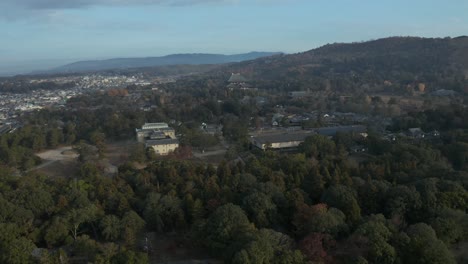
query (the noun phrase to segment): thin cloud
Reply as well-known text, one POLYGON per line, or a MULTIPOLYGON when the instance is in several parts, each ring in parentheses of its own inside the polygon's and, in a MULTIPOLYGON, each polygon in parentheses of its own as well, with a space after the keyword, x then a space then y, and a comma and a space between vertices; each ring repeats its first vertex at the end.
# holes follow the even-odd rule
MULTIPOLYGON (((140 6, 148 5, 173 6, 184 6, 208 4, 212 5, 215 4, 235 4, 245 0, 0 0, 0 20, 11 22, 25 21, 46 20, 56 12, 68 9, 77 9, 99 7, 105 7, 140 6)), ((261 0, 264 1, 276 1, 274 0, 261 0)))
POLYGON ((191 5, 211 3, 235 3, 239 1, 233 0, 73 0, 69 1, 59 0, 2 0, 3 5, 12 7, 28 9, 67 9, 80 8, 94 6, 124 6, 147 5, 165 5, 170 6, 191 5))

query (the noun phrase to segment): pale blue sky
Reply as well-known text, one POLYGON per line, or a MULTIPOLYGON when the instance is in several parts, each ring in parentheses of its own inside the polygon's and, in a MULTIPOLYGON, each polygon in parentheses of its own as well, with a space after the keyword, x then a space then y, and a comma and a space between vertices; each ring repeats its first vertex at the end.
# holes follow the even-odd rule
POLYGON ((175 53, 220 53, 229 54, 253 51, 281 51, 289 53, 304 51, 329 43, 359 41, 391 36, 409 36, 438 37, 468 35, 468 1, 463 0, 258 0, 72 0, 0 0, 0 73, 28 71, 32 69, 46 68, 77 60, 125 57, 157 56, 175 53))

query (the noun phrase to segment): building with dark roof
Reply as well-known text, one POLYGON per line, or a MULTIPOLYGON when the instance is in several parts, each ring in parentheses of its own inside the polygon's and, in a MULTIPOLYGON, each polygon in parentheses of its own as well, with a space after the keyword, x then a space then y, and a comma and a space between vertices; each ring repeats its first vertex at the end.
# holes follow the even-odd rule
POLYGON ((136 133, 137 141, 141 143, 145 143, 145 141, 149 139, 162 138, 175 138, 175 131, 173 128, 169 127, 167 123, 145 123, 142 127, 142 129, 135 129, 136 133))
POLYGON ((333 137, 334 136, 338 133, 350 133, 359 134, 365 137, 367 137, 367 130, 366 126, 360 125, 352 125, 350 126, 346 126, 326 127, 318 128, 314 129, 315 132, 320 135, 333 137))
POLYGON ((236 83, 240 84, 241 83, 245 83, 249 81, 243 76, 239 73, 232 73, 232 74, 229 80, 227 81, 230 83, 236 83))
POLYGON ((142 127, 142 129, 136 129, 137 142, 144 143, 147 148, 151 147, 157 155, 166 155, 175 150, 179 146, 179 142, 175 135, 175 131, 173 128, 169 127, 167 123, 145 123, 142 127))
POLYGON ((360 125, 353 125, 351 126, 323 127, 305 131, 304 130, 293 132, 288 132, 280 134, 266 134, 254 136, 253 135, 250 139, 251 144, 256 147, 263 150, 270 149, 282 149, 295 148, 305 141, 306 138, 315 134, 331 137, 335 136, 338 133, 349 133, 358 134, 364 137, 367 137, 367 127, 360 125))
POLYGON ((298 147, 301 143, 305 141, 306 138, 314 134, 312 131, 302 131, 300 132, 289 133, 277 134, 272 134, 253 136, 250 140, 251 144, 262 150, 271 149, 281 149, 294 148, 298 147))

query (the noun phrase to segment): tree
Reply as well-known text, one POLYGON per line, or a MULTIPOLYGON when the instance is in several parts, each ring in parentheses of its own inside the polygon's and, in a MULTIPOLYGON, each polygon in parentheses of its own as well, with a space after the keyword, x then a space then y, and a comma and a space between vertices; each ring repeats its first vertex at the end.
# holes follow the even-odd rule
POLYGON ((44 189, 42 189, 46 187, 41 185, 35 186, 31 185, 17 190, 15 194, 14 202, 24 208, 32 211, 35 216, 39 217, 43 215, 51 212, 54 204, 51 193, 44 189))
POLYGON ((314 201, 318 201, 322 195, 324 190, 325 190, 325 182, 324 178, 320 173, 320 172, 317 167, 313 167, 305 177, 302 183, 302 189, 309 194, 309 197, 314 201))
POLYGON ((383 215, 379 215, 377 216, 373 216, 366 222, 359 226, 356 230, 353 235, 356 236, 360 236, 366 239, 367 245, 366 259, 370 260, 373 263, 393 264, 396 261, 397 255, 395 248, 388 243, 392 235, 391 231, 386 227, 385 222, 386 221, 383 215))
POLYGON ((425 264, 454 264, 456 262, 452 254, 444 243, 438 239, 434 230, 428 225, 423 223, 419 223, 409 227, 406 233, 409 238, 409 243, 404 249, 404 263, 425 264))
POLYGON ((437 211, 437 216, 429 221, 436 233, 438 238, 448 244, 451 244, 468 239, 468 215, 464 212, 459 210, 455 210, 447 208, 442 209, 437 211))
POLYGON ((33 242, 28 239, 24 237, 20 237, 10 241, 2 246, 0 252, 0 259, 2 263, 20 264, 27 263, 32 263, 32 257, 31 253, 36 247, 33 242))
POLYGON ((45 231, 44 239, 46 242, 48 247, 51 248, 55 246, 58 246, 63 245, 67 238, 70 238, 66 220, 60 217, 54 217, 51 222, 45 231))
POLYGON ((341 185, 337 185, 331 187, 326 190, 322 196, 321 201, 325 203, 331 207, 334 207, 339 209, 345 213, 347 220, 351 222, 355 222, 360 219, 360 208, 356 199, 356 195, 354 191, 348 187, 341 185))
POLYGON ((386 196, 385 210, 387 217, 391 218, 395 218, 402 217, 402 220, 411 219, 412 216, 416 216, 415 211, 421 207, 421 201, 419 193, 415 190, 403 185, 399 185, 389 189, 386 196))
POLYGON ((58 146, 63 140, 63 135, 61 130, 57 129, 52 129, 48 131, 47 136, 47 145, 52 148, 54 148, 58 146))
POLYGON ((126 250, 120 252, 113 257, 112 258, 111 263, 120 264, 144 264, 149 263, 148 255, 144 253, 140 252, 136 252, 131 250, 126 250))
POLYGON ((300 144, 299 149, 309 157, 320 158, 324 158, 335 154, 336 148, 335 142, 334 142, 326 137, 321 135, 312 135, 314 136, 307 137, 304 142, 300 144))
POLYGON ((127 245, 128 246, 134 246, 137 240, 138 235, 144 228, 146 224, 145 222, 136 212, 132 211, 127 211, 124 215, 121 220, 121 222, 122 232, 120 236, 124 238, 127 245))
POLYGON ((80 233, 80 229, 81 225, 87 222, 90 222, 95 220, 97 214, 97 210, 96 206, 92 205, 88 205, 88 206, 82 208, 76 209, 71 209, 71 210, 67 212, 66 217, 68 224, 68 228, 71 233, 72 236, 75 241, 80 233))
POLYGON ((117 216, 113 215, 107 215, 101 219, 100 224, 101 232, 104 238, 109 241, 115 241, 120 238, 121 234, 121 230, 122 228, 120 219, 117 216))
POLYGON ((258 192, 254 192, 243 199, 243 207, 256 225, 258 227, 267 227, 274 223, 277 217, 277 212, 276 205, 272 201, 270 197, 262 193, 258 192))
POLYGON ((253 231, 254 228, 248 219, 244 211, 238 206, 231 204, 226 204, 215 210, 209 217, 204 225, 201 238, 205 245, 217 255, 221 255, 224 253, 233 251, 232 249, 228 250, 231 247, 236 247, 236 244, 242 244, 243 236, 253 231))
POLYGON ((334 244, 333 239, 329 235, 318 233, 311 233, 299 242, 299 247, 306 258, 314 263, 323 263, 332 260, 327 251, 327 247, 334 244))
POLYGON ((335 236, 347 230, 347 226, 345 221, 347 217, 338 209, 334 208, 330 208, 325 204, 318 204, 313 206, 309 206, 304 204, 297 208, 296 212, 294 216, 293 224, 296 228, 296 233, 300 236, 304 236, 308 234, 313 233, 329 234, 335 236))
POLYGON ((98 131, 94 131, 91 135, 90 138, 92 143, 97 147, 99 156, 102 157, 105 151, 106 147, 106 135, 103 133, 98 131))
POLYGON ((235 254, 232 263, 286 263, 297 264, 304 263, 304 258, 300 252, 293 250, 295 242, 291 238, 284 234, 268 229, 261 229, 255 233, 251 241, 245 245, 242 249, 235 254))

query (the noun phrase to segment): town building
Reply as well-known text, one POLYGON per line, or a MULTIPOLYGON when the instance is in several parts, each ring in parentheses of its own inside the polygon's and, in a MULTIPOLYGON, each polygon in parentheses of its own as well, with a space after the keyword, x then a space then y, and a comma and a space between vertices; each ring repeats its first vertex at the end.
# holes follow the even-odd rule
POLYGON ((256 147, 263 150, 270 149, 289 149, 298 147, 302 143, 304 142, 306 138, 314 134, 312 131, 304 131, 300 132, 289 133, 277 134, 268 134, 264 135, 252 136, 250 140, 251 144, 256 147))
POLYGON ((290 149, 297 148, 300 144, 304 142, 307 137, 311 136, 316 134, 329 137, 333 137, 338 133, 349 133, 362 136, 367 138, 367 127, 360 125, 354 125, 350 126, 324 127, 310 130, 293 131, 289 131, 284 133, 266 134, 257 135, 250 138, 250 143, 254 146, 262 150, 271 149, 281 150, 282 149, 290 149))
POLYGON ((179 146, 179 142, 178 139, 174 139, 170 138, 168 139, 148 140, 147 140, 145 144, 146 148, 152 148, 157 155, 166 155, 170 153, 175 151, 179 146))
POLYGON ((344 126, 326 127, 318 128, 314 129, 315 132, 320 135, 331 137, 335 136, 338 133, 348 133, 355 134, 359 135, 363 137, 367 137, 368 136, 366 127, 362 125, 353 125, 349 126, 344 126))
POLYGON ((175 138, 176 138, 175 134, 175 130, 173 128, 169 127, 167 123, 145 123, 142 127, 141 129, 136 129, 136 133, 137 141, 141 143, 145 143, 146 140, 151 139, 175 138))
POLYGON ((175 131, 173 128, 169 127, 167 123, 145 123, 141 129, 136 129, 136 138, 139 143, 144 143, 147 148, 152 148, 156 154, 161 155, 166 155, 174 151, 179 146, 179 142, 175 135, 175 131))
POLYGON ((247 79, 239 73, 232 73, 232 74, 228 81, 227 91, 240 90, 257 90, 256 88, 252 88, 247 79))

